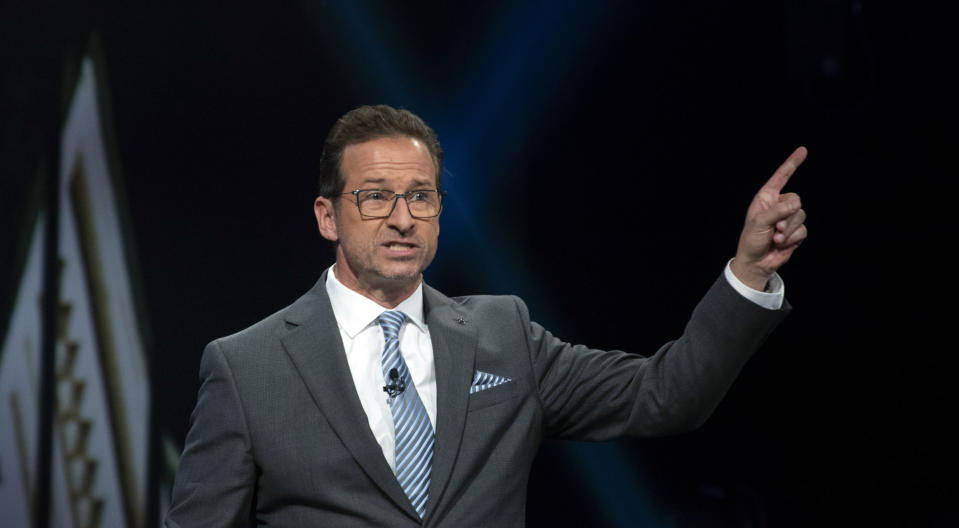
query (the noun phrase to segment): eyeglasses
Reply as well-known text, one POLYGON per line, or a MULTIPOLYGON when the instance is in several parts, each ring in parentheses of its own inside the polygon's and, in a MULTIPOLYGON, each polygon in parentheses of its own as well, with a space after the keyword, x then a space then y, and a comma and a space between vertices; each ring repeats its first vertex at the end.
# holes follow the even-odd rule
POLYGON ((447 192, 435 189, 421 190, 412 190, 405 193, 396 193, 392 191, 376 189, 359 189, 342 195, 353 195, 356 199, 356 204, 361 215, 368 218, 385 218, 390 216, 395 208, 397 202, 400 197, 404 198, 410 215, 415 218, 430 218, 438 216, 442 209, 442 201, 447 192))

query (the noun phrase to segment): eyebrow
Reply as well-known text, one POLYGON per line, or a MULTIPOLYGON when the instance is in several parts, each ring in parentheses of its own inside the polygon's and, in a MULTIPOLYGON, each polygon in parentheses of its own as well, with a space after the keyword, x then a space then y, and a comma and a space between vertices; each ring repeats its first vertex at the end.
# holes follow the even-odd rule
MULTIPOLYGON (((435 186, 435 182, 424 179, 422 180, 417 180, 413 181, 411 189, 432 188, 429 186, 435 186)), ((361 185, 370 184, 382 184, 386 182, 386 178, 377 178, 369 177, 364 179, 361 183, 361 185)))

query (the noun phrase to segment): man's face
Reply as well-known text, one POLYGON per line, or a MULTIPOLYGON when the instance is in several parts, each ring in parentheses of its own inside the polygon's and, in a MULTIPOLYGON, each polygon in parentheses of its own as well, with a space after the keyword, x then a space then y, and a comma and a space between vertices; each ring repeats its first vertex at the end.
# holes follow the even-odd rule
MULTIPOLYGON (((336 277, 345 285, 372 298, 383 298, 385 293, 412 292, 421 280, 421 274, 431 262, 436 252, 439 229, 439 217, 421 219, 412 217, 404 199, 399 199, 388 218, 362 218, 352 195, 342 195, 335 206, 329 199, 317 198, 315 211, 321 232, 325 238, 337 242, 336 277)), ((379 189, 403 193, 416 189, 436 189, 435 169, 428 150, 421 141, 408 137, 398 136, 377 139, 349 146, 344 150, 341 167, 345 180, 344 192, 360 189, 379 189)))

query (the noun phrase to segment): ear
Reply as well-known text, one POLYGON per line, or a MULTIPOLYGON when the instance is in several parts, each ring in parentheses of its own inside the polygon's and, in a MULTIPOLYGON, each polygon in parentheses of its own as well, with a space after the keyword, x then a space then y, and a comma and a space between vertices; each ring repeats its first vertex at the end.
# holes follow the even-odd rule
POLYGON ((338 237, 335 219, 335 213, 334 206, 331 200, 321 196, 316 198, 314 205, 314 213, 317 221, 319 233, 326 239, 333 242, 338 241, 338 237))

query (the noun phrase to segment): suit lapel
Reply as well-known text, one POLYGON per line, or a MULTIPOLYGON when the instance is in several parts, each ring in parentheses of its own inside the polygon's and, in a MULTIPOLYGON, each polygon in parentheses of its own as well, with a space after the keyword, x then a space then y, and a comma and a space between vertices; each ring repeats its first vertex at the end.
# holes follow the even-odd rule
POLYGON ((430 491, 426 509, 426 521, 430 518, 436 505, 447 487, 462 439, 468 405, 469 387, 473 377, 476 340, 476 331, 474 323, 461 314, 457 305, 434 289, 424 285, 424 299, 427 323, 432 343, 437 384, 437 409, 435 438, 430 491))
POLYGON ((354 386, 340 335, 325 288, 326 276, 325 272, 312 290, 291 306, 287 316, 287 324, 296 326, 280 340, 315 402, 337 435, 371 480, 414 520, 420 520, 408 498, 398 483, 370 429, 354 386))

